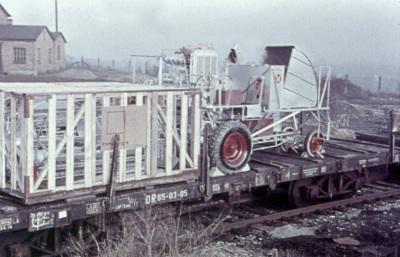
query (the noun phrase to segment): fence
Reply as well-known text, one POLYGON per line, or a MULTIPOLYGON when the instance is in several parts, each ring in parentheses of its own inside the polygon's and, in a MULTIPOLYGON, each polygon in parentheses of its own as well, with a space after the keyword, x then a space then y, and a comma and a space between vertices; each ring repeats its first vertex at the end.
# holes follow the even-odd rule
POLYGON ((91 58, 81 57, 79 60, 71 57, 67 62, 67 67, 79 67, 92 69, 97 70, 104 70, 131 73, 133 72, 133 68, 135 67, 137 73, 141 73, 146 74, 152 76, 157 76, 158 70, 158 61, 155 59, 147 59, 143 60, 137 59, 134 63, 133 59, 126 58, 120 59, 91 58))
POLYGON ((351 83, 360 87, 365 90, 368 90, 374 93, 384 92, 389 93, 399 93, 400 91, 400 78, 391 77, 387 76, 382 76, 366 74, 367 75, 355 75, 349 76, 349 79, 351 83))
POLYGON ((132 72, 132 60, 130 59, 111 59, 93 58, 89 58, 81 57, 78 61, 74 58, 70 58, 67 62, 67 67, 80 67, 94 69, 100 69, 117 71, 124 72, 132 72))

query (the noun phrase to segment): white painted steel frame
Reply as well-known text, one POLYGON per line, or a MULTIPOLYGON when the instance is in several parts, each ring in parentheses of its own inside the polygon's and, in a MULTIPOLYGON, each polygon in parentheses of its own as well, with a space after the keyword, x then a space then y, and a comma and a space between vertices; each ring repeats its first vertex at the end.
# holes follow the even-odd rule
MULTIPOLYGON (((0 188, 5 188, 6 186, 6 155, 5 134, 5 130, 4 125, 0 126, 0 188)), ((4 115, 1 115, 5 113, 5 96, 4 92, 0 92, 0 119, 0 124, 6 124, 5 117, 4 115)))
POLYGON ((29 87, 30 96, 23 96, 0 91, 1 116, 0 121, 7 125, 0 127, 0 188, 13 190, 27 195, 38 192, 52 192, 69 191, 107 184, 110 171, 112 150, 100 151, 99 143, 96 137, 100 132, 97 128, 97 116, 101 108, 116 105, 127 106, 133 98, 137 106, 148 105, 147 130, 147 147, 136 147, 127 157, 127 149, 120 149, 117 175, 117 182, 124 183, 155 177, 176 175, 188 170, 198 169, 199 163, 201 128, 200 92, 193 90, 169 90, 113 93, 115 92, 87 93, 60 93, 48 95, 34 94, 34 89, 29 87), (155 138, 152 130, 156 127, 165 127, 165 168, 158 167, 153 152, 151 146, 159 141, 158 134, 155 138), (46 154, 41 164, 37 162, 36 155, 39 150, 46 154), (34 101, 43 101, 45 109, 34 109, 41 104, 34 105, 34 101), (43 134, 37 133, 37 126, 45 127, 43 134), (133 170, 128 170, 127 161, 133 162, 133 170), (84 122, 83 131, 77 131, 80 122, 84 122), (6 170, 10 171, 11 179, 6 180, 6 170), (34 119, 42 114, 40 122, 34 119), (65 126, 65 133, 59 128, 65 126), (180 163, 176 167, 174 159, 180 163), (98 163, 95 158, 102 158, 98 163), (24 186, 24 181, 30 183, 24 186), (20 159, 22 164, 17 164, 20 159), (29 192, 24 192, 25 187, 29 192))

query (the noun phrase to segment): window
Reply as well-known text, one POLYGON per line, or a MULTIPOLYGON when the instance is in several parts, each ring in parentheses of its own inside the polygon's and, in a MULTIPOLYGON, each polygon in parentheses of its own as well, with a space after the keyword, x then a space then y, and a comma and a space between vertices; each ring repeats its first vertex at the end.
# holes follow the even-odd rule
POLYGON ((24 48, 14 48, 14 63, 22 64, 26 64, 26 49, 24 48))
POLYGON ((51 64, 52 62, 52 50, 50 47, 48 50, 48 63, 51 64))
POLYGON ((41 63, 41 50, 39 47, 37 50, 37 62, 39 66, 41 63))
POLYGON ((59 44, 57 47, 57 52, 58 60, 62 59, 61 58, 61 49, 59 44))

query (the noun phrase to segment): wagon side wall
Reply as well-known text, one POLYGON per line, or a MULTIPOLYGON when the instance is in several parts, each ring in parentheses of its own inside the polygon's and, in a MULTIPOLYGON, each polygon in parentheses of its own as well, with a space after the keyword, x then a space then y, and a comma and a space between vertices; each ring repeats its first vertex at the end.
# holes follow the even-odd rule
POLYGON ((104 193, 111 180, 115 185, 116 190, 174 182, 198 177, 199 164, 201 123, 200 118, 200 93, 183 91, 153 91, 110 93, 67 93, 47 95, 0 93, 0 106, 2 110, 0 120, 5 125, 0 127, 0 190, 19 197, 27 203, 69 198, 87 193, 104 193), (117 155, 113 154, 114 144, 118 144, 117 155))

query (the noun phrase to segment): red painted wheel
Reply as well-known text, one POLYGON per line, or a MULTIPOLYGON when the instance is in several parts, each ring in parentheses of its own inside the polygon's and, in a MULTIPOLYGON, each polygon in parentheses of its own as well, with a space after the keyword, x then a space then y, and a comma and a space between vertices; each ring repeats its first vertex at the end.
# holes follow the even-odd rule
POLYGON ((318 155, 323 149, 324 143, 323 135, 316 130, 307 134, 307 135, 304 142, 304 147, 310 157, 314 157, 318 155))
POLYGON ((212 133, 211 137, 209 139, 209 153, 211 166, 216 167, 222 172, 228 174, 233 173, 239 170, 244 166, 245 166, 250 157, 252 148, 251 141, 250 132, 244 124, 238 121, 227 121, 216 127, 212 133))
POLYGON ((223 160, 227 163, 231 165, 236 165, 244 160, 248 154, 247 151, 247 144, 246 139, 242 133, 238 132, 233 132, 227 136, 223 143, 222 150, 222 154, 223 160))
POLYGON ((322 149, 323 145, 323 141, 320 137, 319 139, 316 135, 312 137, 310 144, 310 151, 314 153, 316 153, 320 151, 322 149))

